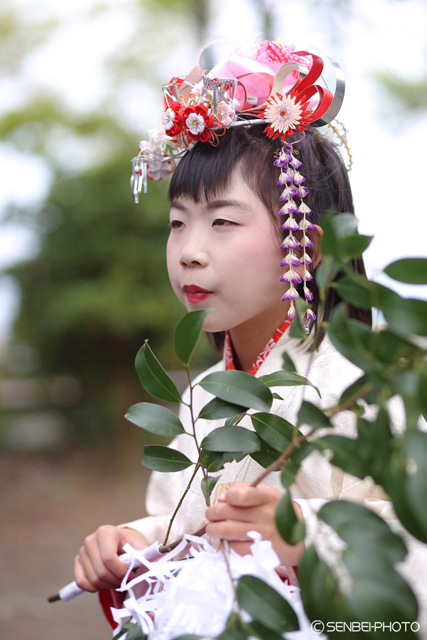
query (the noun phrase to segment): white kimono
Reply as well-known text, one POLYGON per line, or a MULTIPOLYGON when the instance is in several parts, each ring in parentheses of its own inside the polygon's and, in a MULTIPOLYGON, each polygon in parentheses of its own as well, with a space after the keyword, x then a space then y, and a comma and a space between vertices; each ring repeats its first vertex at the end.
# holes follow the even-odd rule
MULTIPOLYGON (((272 348, 256 373, 256 377, 273 373, 283 368, 283 352, 287 352, 295 364, 298 373, 308 378, 321 392, 321 400, 311 386, 281 387, 273 388, 284 400, 273 399, 272 412, 295 424, 302 399, 308 400, 324 409, 336 404, 343 390, 359 378, 362 372, 335 349, 327 336, 317 351, 310 353, 286 332, 272 348)), ((378 486, 369 478, 362 480, 345 472, 334 466, 318 452, 312 452, 303 462, 290 491, 293 500, 300 505, 304 517, 309 519, 313 509, 317 511, 326 501, 340 499, 354 501, 367 506, 386 519, 394 518, 390 503, 382 488, 378 486)), ((152 472, 147 491, 147 511, 151 516, 123 525, 139 530, 150 544, 157 540, 163 541, 170 518, 195 468, 190 467, 180 472, 170 473, 152 472)), ((201 489, 202 472, 199 471, 174 521, 169 541, 195 531, 205 523, 205 502, 201 489)), ((410 544, 411 550, 402 570, 417 595, 419 602, 423 601, 423 619, 426 626, 427 558, 427 546, 415 542, 411 537, 410 544)), ((248 456, 240 462, 226 463, 223 470, 209 474, 221 476, 213 492, 211 503, 215 503, 221 493, 236 481, 252 481, 262 472, 262 467, 248 456)), ((343 412, 333 418, 336 434, 354 438, 356 431, 356 418, 352 412, 343 412)), ((183 435, 177 437, 170 446, 180 451, 193 461, 197 460, 196 448, 192 437, 183 435)), ((199 444, 208 433, 224 424, 224 420, 201 420, 197 420, 197 435, 199 444)), ((193 394, 195 417, 214 396, 197 385, 193 394)), ((394 429, 403 429, 404 415, 397 401, 392 412, 394 429)), ((189 409, 182 404, 179 416, 185 429, 192 432, 189 409)), ((280 473, 274 472, 263 481, 283 491, 280 481, 280 473)), ((208 374, 225 369, 225 362, 221 361, 196 378, 195 384, 208 374)), ((240 424, 253 431, 251 419, 247 415, 240 424)), ((188 388, 184 395, 185 402, 189 401, 188 388)), ((291 578, 292 571, 283 568, 291 578)))

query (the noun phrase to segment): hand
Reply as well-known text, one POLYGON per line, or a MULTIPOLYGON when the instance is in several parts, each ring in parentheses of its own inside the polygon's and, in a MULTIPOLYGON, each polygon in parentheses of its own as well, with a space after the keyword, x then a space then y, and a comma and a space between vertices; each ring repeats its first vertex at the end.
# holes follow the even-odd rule
POLYGON ((100 527, 92 534, 85 538, 84 543, 74 561, 74 575, 76 583, 82 589, 93 593, 103 588, 113 589, 119 586, 127 570, 120 560, 120 553, 123 553, 123 547, 125 543, 129 543, 136 549, 145 549, 148 545, 146 539, 140 532, 129 528, 119 528, 108 524, 100 527))
MULTIPOLYGON (((249 531, 254 530, 260 533, 263 539, 271 542, 283 565, 294 566, 298 564, 304 549, 304 542, 293 545, 288 545, 279 534, 275 522, 275 515, 278 504, 283 496, 282 492, 266 484, 260 484, 254 487, 244 481, 233 484, 226 492, 219 497, 218 503, 207 508, 206 517, 210 522, 207 526, 206 532, 210 537, 228 540, 231 548, 241 555, 250 554, 250 546, 254 541, 246 535, 249 531)), ((300 519, 301 515, 298 509, 296 514, 300 519)))

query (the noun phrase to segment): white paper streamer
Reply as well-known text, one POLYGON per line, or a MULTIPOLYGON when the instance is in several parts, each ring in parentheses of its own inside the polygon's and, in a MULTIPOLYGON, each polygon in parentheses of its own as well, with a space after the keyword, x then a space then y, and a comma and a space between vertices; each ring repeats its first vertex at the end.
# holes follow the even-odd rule
MULTIPOLYGON (((118 625, 114 635, 120 633, 123 623, 128 620, 137 623, 150 640, 171 640, 183 634, 194 634, 211 638, 221 634, 234 607, 234 593, 229 571, 235 581, 244 575, 253 575, 263 580, 282 595, 293 608, 298 618, 300 630, 283 634, 285 640, 327 640, 325 635, 314 634, 304 611, 298 587, 283 583, 276 571, 280 561, 269 541, 263 541, 258 533, 250 532, 254 542, 251 547, 251 555, 240 556, 232 550, 227 552, 228 566, 222 553, 217 551, 204 539, 186 535, 178 547, 155 562, 150 562, 141 552, 125 545, 124 549, 133 562, 118 591, 129 591, 129 597, 125 600, 121 609, 111 608, 113 617, 118 625), (130 572, 137 563, 144 568, 144 572, 128 582, 130 572), (192 545, 189 551, 190 560, 172 560, 187 547, 188 543, 192 545)), ((251 621, 250 616, 243 611, 245 621, 251 621)))

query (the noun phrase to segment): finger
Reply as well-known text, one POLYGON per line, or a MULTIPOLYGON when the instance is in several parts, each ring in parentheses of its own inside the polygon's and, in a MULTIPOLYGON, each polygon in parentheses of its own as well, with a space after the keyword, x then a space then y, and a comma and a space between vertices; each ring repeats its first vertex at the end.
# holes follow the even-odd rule
POLYGON ((272 503, 268 503, 262 506, 252 507, 235 507, 226 503, 221 503, 208 508, 206 510, 205 514, 207 519, 211 522, 215 522, 223 520, 231 520, 250 523, 258 523, 260 520, 263 521, 273 517, 275 512, 275 505, 272 503))
POLYGON ((207 524, 206 533, 213 538, 223 539, 231 541, 247 541, 253 544, 253 539, 248 537, 247 533, 253 530, 253 523, 248 523, 224 521, 207 524))
POLYGON ((79 556, 76 556, 74 562, 74 578, 76 583, 79 588, 92 593, 96 592, 98 589, 91 583, 87 577, 86 573, 80 561, 79 556))
POLYGON ((254 507, 259 506, 267 502, 273 502, 277 503, 283 495, 283 493, 271 486, 264 484, 260 484, 253 488, 249 483, 234 483, 225 494, 226 502, 231 505, 241 507, 254 507))
POLYGON ((100 537, 99 541, 99 545, 94 552, 95 553, 93 562, 97 575, 101 577, 105 580, 113 580, 115 584, 119 584, 125 575, 127 570, 121 561, 117 550, 118 543, 114 544, 111 540, 100 537))
POLYGON ((98 547, 92 548, 89 554, 85 546, 82 547, 78 556, 84 572, 89 581, 96 589, 107 588, 111 589, 117 587, 120 583, 120 579, 113 575, 104 565, 101 559, 98 547))
POLYGON ((108 589, 115 588, 116 585, 104 581, 98 577, 90 561, 81 550, 75 561, 74 574, 76 583, 81 589, 92 592, 96 592, 104 588, 108 589))

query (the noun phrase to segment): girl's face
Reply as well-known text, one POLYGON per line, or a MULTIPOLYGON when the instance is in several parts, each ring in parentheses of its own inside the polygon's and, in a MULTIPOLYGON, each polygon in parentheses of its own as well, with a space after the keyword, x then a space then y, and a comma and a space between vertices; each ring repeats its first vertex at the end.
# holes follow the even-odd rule
POLYGON ((220 197, 208 202, 196 203, 187 197, 182 197, 170 204, 170 235, 167 247, 167 263, 170 280, 175 293, 188 311, 204 308, 215 309, 207 317, 203 327, 206 331, 215 332, 243 327, 252 331, 261 330, 264 325, 272 326, 274 331, 286 317, 289 303, 282 302, 281 297, 289 285, 278 280, 284 270, 279 264, 283 256, 279 237, 272 215, 236 170, 229 189, 220 197))

